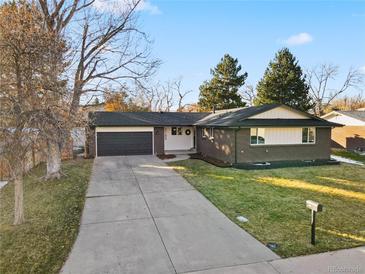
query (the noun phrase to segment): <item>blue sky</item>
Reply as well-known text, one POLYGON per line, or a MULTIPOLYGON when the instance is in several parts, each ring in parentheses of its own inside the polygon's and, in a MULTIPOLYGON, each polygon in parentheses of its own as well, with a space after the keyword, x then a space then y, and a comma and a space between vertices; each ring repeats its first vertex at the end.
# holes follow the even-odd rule
MULTIPOLYGON (((147 32, 154 41, 153 48, 153 55, 164 61, 156 78, 162 81, 179 77, 183 77, 183 84, 185 89, 193 91, 186 100, 192 102, 197 100, 199 92, 199 86, 204 80, 209 79, 210 68, 214 67, 226 52, 238 59, 244 70, 248 72, 247 83, 255 85, 262 76, 269 62, 274 56, 276 51, 285 46, 291 50, 298 59, 302 68, 308 68, 324 62, 339 65, 341 73, 337 82, 333 86, 338 85, 346 72, 351 66, 365 70, 365 1, 225 1, 221 0, 209 1, 181 1, 167 0, 163 1, 151 0, 141 14, 140 23, 143 30, 147 32)), ((348 94, 353 95, 360 92, 352 89, 348 94)))

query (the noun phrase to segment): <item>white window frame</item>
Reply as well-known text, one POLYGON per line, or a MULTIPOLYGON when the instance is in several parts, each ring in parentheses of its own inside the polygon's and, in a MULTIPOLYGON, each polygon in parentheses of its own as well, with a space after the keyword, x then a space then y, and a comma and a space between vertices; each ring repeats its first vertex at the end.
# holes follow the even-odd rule
POLYGON ((303 127, 302 130, 302 144, 315 144, 316 142, 316 128, 314 127, 303 127), (304 129, 308 129, 307 136, 307 141, 305 142, 303 142, 303 131, 304 129), (310 142, 309 139, 311 129, 313 132, 313 142, 310 142))
POLYGON ((183 135, 183 131, 181 127, 176 127, 175 125, 175 127, 171 127, 171 135, 174 136, 178 136, 183 135), (173 128, 177 129, 176 130, 176 134, 172 134, 173 130, 173 128))
POLYGON ((202 128, 201 130, 202 134, 201 132, 202 139, 204 139, 208 137, 208 136, 205 131, 206 131, 207 128, 202 128))
POLYGON ((210 134, 209 139, 210 140, 214 140, 214 129, 215 128, 211 127, 209 129, 209 136, 210 134))
POLYGON ((265 128, 261 128, 259 127, 257 128, 253 127, 251 128, 250 129, 250 133, 249 140, 250 146, 276 146, 307 145, 312 145, 316 144, 316 127, 297 127, 301 132, 300 138, 297 143, 287 143, 289 144, 283 143, 278 144, 274 143, 270 143, 270 139, 268 135, 266 133, 265 128), (305 128, 306 129, 308 129, 307 133, 306 142, 303 141, 303 136, 305 128), (264 143, 259 143, 259 136, 262 136, 264 139, 264 143), (252 143, 252 137, 256 135, 256 143, 252 143), (311 134, 313 137, 313 141, 309 141, 311 134), (260 129, 261 130, 262 130, 261 134, 259 134, 260 129))
POLYGON ((250 145, 254 146, 267 145, 265 142, 266 141, 265 136, 265 128, 254 128, 250 128, 250 145), (258 143, 259 137, 258 139, 259 133, 258 135, 259 129, 263 130, 264 134, 263 133, 264 143, 258 143), (252 143, 251 140, 252 140, 252 136, 256 136, 256 143, 252 143), (251 135, 251 133, 252 129, 254 129, 256 133, 256 135, 251 135))
POLYGON ((214 128, 212 127, 209 128, 207 127, 203 128, 202 129, 202 137, 203 139, 208 138, 209 140, 213 140, 214 138, 214 128), (207 135, 206 133, 207 130, 207 135))

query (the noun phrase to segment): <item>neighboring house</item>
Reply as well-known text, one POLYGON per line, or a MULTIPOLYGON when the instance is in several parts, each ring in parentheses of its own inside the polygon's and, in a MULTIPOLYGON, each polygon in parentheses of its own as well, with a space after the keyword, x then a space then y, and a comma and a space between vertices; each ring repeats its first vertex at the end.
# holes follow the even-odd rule
POLYGON ((97 156, 158 154, 193 153, 197 152, 209 157, 233 164, 274 161, 330 159, 331 128, 339 125, 313 116, 307 113, 299 111, 283 105, 272 104, 255 107, 242 108, 218 111, 211 113, 143 112, 98 112, 90 113, 90 124, 87 144, 87 151, 90 157, 97 156))
MULTIPOLYGON (((73 143, 73 149, 81 148, 85 146, 86 139, 85 134, 85 128, 83 127, 76 127, 71 130, 71 135, 73 143)), ((88 121, 88 115, 90 112, 103 111, 105 110, 105 105, 104 103, 100 103, 98 104, 94 104, 84 105, 79 108, 80 112, 84 121, 88 121)))
POLYGON ((344 125, 343 127, 339 128, 335 128, 332 132, 332 146, 336 148, 344 148, 350 150, 358 150, 365 151, 365 109, 361 109, 354 111, 333 111, 321 117, 331 122, 338 123, 344 125))
MULTIPOLYGON (((28 147, 24 157, 23 168, 23 172, 25 173, 42 162, 46 162, 46 158, 43 152, 45 147, 45 143, 39 140, 38 137, 39 130, 32 128, 23 129, 24 134, 22 138, 24 147, 28 147)), ((9 164, 3 154, 4 145, 8 139, 5 139, 0 142, 0 181, 9 180, 11 175, 8 163, 9 164)), ((9 134, 14 133, 15 129, 10 127, 4 130, 9 134)))
POLYGON ((84 105, 80 106, 80 111, 84 113, 85 118, 88 118, 88 114, 89 112, 104 111, 105 109, 105 103, 103 102, 101 103, 96 104, 92 104, 84 105))

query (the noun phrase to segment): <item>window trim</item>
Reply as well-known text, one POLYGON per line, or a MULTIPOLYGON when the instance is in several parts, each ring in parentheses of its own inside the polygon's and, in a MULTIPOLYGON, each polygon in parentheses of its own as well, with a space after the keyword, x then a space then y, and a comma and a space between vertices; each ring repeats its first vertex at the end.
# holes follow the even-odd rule
POLYGON ((214 128, 212 127, 205 127, 201 129, 202 131, 202 139, 206 139, 206 138, 210 140, 214 140, 214 128), (205 134, 205 131, 207 131, 207 134, 205 134))
POLYGON ((211 127, 209 129, 209 136, 210 134, 209 138, 210 140, 214 140, 214 129, 215 128, 211 127))
MULTIPOLYGON (((252 146, 294 146, 311 145, 315 145, 316 143, 316 134, 317 128, 315 127, 295 127, 301 129, 302 132, 304 128, 313 129, 314 135, 314 141, 312 142, 303 142, 303 139, 300 140, 302 141, 298 143, 288 144, 275 144, 261 143, 263 144, 255 143, 257 144, 251 143, 251 129, 256 129, 256 136, 258 136, 258 130, 259 128, 252 127, 248 129, 250 130, 249 137, 249 145, 252 146)), ((309 129, 308 131, 308 141, 309 139, 309 129)), ((264 135, 265 140, 266 142, 266 138, 264 135)), ((265 127, 261 127, 264 129, 265 129, 265 127)))
POLYGON ((179 136, 183 135, 183 132, 182 127, 173 126, 172 128, 171 126, 171 136, 179 136), (175 134, 173 134, 173 129, 175 129, 175 134))
POLYGON ((202 128, 201 129, 201 135, 202 139, 204 139, 208 137, 205 133, 205 129, 207 128, 204 127, 202 128))
POLYGON ((301 144, 305 145, 312 144, 316 144, 316 127, 302 127, 302 140, 301 144), (307 136, 307 142, 303 142, 303 131, 304 129, 308 129, 307 136), (314 130, 313 131, 313 142, 310 142, 309 139, 310 133, 310 129, 314 130))
MULTIPOLYGON (((259 128, 250 128, 250 137, 249 141, 251 146, 266 146, 271 144, 267 144, 265 143, 266 139, 264 135, 264 143, 258 143, 258 139, 259 141, 258 136, 259 128), (251 140, 251 139, 253 135, 251 135, 251 130, 254 129, 255 129, 256 133, 256 143, 252 143, 251 140)), ((263 129, 265 130, 265 128, 260 128, 263 129)), ((265 132, 264 133, 265 135, 265 132)))

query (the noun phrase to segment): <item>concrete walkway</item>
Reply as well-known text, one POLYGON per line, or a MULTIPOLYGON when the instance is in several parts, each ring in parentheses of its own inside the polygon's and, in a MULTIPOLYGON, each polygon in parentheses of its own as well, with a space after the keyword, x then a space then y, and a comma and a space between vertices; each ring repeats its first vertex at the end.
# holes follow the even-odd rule
POLYGON ((354 274, 357 273, 365 273, 365 247, 359 247, 357 248, 347 249, 305 256, 296 257, 284 259, 279 259, 271 261, 251 264, 220 268, 212 269, 203 271, 191 272, 188 274, 259 274, 308 274, 342 273, 354 274))
POLYGON ((341 162, 345 163, 358 165, 363 166, 365 165, 362 162, 353 160, 348 158, 343 157, 334 155, 331 155, 331 159, 341 162))
POLYGON ((146 273, 150 274, 167 273, 184 273, 200 271, 209 271, 203 273, 243 273, 222 271, 218 269, 247 265, 255 271, 245 273, 272 273, 273 267, 266 262, 280 258, 279 257, 227 218, 178 174, 155 156, 126 156, 124 157, 103 157, 95 159, 92 177, 89 187, 79 235, 68 259, 63 268, 62 273, 146 273))

